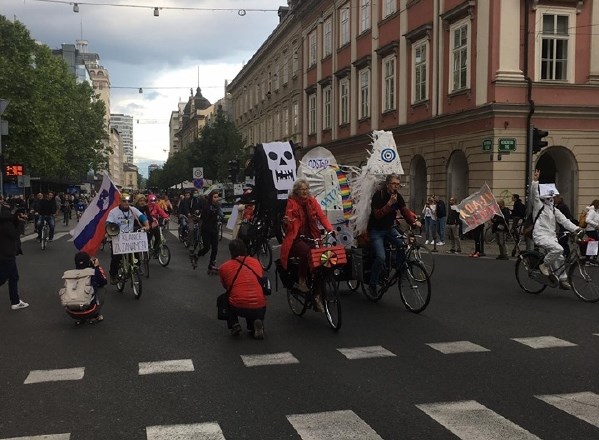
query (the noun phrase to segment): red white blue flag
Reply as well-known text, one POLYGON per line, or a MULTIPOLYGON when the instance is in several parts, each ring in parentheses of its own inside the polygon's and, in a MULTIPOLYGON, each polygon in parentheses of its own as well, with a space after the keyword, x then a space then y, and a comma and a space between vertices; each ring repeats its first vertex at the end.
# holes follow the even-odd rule
POLYGON ((87 252, 90 255, 95 255, 99 249, 105 234, 105 224, 109 211, 120 204, 121 194, 106 173, 104 175, 102 185, 94 198, 84 211, 79 222, 74 229, 70 231, 72 237, 76 248, 81 251, 87 252))

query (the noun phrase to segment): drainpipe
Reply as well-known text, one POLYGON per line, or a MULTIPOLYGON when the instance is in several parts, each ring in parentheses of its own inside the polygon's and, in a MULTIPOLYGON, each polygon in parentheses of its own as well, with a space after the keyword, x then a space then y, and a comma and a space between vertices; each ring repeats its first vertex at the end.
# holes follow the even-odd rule
POLYGON ((525 31, 524 50, 524 74, 527 85, 527 96, 529 107, 529 111, 527 116, 526 133, 526 173, 525 177, 526 189, 526 194, 528 194, 528 189, 531 183, 532 167, 532 117, 535 111, 535 104, 532 98, 532 89, 533 85, 529 73, 529 53, 530 49, 529 44, 529 29, 530 21, 529 19, 531 7, 531 0, 525 0, 525 20, 524 27, 525 31))

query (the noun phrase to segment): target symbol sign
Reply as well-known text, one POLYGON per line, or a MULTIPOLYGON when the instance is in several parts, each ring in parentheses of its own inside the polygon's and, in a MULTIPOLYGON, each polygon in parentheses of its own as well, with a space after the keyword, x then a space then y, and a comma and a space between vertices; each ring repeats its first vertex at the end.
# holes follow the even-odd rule
POLYGON ((194 167, 193 170, 193 179, 201 179, 204 177, 203 174, 203 167, 194 167))
POLYGON ((387 148, 381 151, 381 158, 384 162, 389 163, 393 161, 396 157, 396 151, 390 148, 387 148))

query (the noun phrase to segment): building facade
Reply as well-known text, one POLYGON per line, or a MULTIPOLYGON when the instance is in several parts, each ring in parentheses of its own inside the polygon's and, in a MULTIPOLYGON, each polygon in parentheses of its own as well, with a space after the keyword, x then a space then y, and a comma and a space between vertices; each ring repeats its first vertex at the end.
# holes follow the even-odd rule
POLYGON ((122 165, 123 169, 123 177, 124 181, 123 186, 123 190, 130 191, 136 191, 139 189, 138 174, 138 167, 131 163, 125 163, 122 165))
POLYGON ((116 128, 112 127, 110 129, 110 136, 109 143, 114 153, 109 158, 109 167, 111 179, 118 188, 122 187, 124 183, 124 174, 123 170, 124 154, 121 135, 116 128))
POLYGON ((110 125, 120 132, 123 148, 123 155, 125 163, 132 164, 134 158, 133 123, 133 117, 128 115, 120 114, 110 114, 110 125))
MULTIPOLYGON (((206 125, 208 117, 211 114, 213 107, 209 100, 202 96, 200 87, 197 87, 195 96, 192 93, 184 107, 182 113, 180 111, 180 129, 174 134, 178 141, 178 146, 179 150, 187 148, 190 144, 198 139, 202 128, 206 125)), ((171 122, 173 122, 173 115, 171 115, 171 122)))
MULTIPOLYGON (((574 213, 597 196, 599 161, 599 33, 588 30, 599 26, 599 2, 584 0, 394 0, 347 0, 343 1, 292 0, 282 22, 230 85, 236 123, 247 134, 247 145, 285 138, 273 132, 260 130, 260 121, 252 117, 247 108, 259 110, 266 101, 254 86, 252 102, 250 80, 263 84, 274 59, 282 56, 286 41, 296 41, 301 59, 301 143, 304 150, 323 145, 335 155, 340 164, 358 165, 364 161, 372 130, 392 130, 402 161, 410 206, 419 211, 428 193, 463 198, 487 182, 497 198, 504 198, 509 206, 512 193, 523 194, 532 169, 540 168, 542 181, 555 183, 574 213), (526 148, 532 125, 548 132, 548 147, 531 156, 526 148), (251 65, 256 66, 254 76, 248 75, 251 65)), ((270 108, 281 104, 278 96, 271 94, 270 108)))

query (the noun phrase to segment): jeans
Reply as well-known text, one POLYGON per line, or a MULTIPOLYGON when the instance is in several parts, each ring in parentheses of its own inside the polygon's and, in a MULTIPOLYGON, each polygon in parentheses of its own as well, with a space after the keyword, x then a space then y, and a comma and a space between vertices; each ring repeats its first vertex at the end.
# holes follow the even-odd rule
POLYGON ((184 231, 188 229, 188 224, 187 217, 184 215, 180 215, 179 218, 179 233, 182 235, 184 235, 184 231))
POLYGON ((506 241, 506 232, 504 231, 497 230, 495 233, 496 238, 499 249, 499 255, 502 257, 507 257, 507 248, 505 243, 506 241))
POLYGON ((0 260, 0 286, 4 284, 8 280, 8 287, 10 300, 12 305, 19 304, 20 300, 18 292, 18 284, 19 276, 15 257, 11 257, 5 260, 0 260))
POLYGON ((454 250, 462 252, 461 251, 461 245, 460 236, 459 225, 447 225, 448 235, 449 240, 451 241, 451 245, 450 250, 454 250))
POLYGON ((242 317, 246 318, 247 330, 254 331, 254 321, 257 319, 264 321, 266 309, 266 307, 258 308, 239 308, 229 305, 229 313, 227 321, 228 327, 230 329, 234 326, 232 325, 239 323, 238 317, 242 317))
POLYGON ((441 217, 437 219, 437 231, 438 239, 437 241, 441 242, 445 242, 445 233, 446 223, 447 217, 441 217))
POLYGON ((42 230, 43 222, 46 221, 49 225, 49 235, 48 239, 53 241, 55 226, 55 217, 52 215, 44 216, 40 215, 38 218, 37 228, 38 232, 38 239, 41 239, 42 230))
POLYGON ((398 231, 394 227, 387 230, 383 230, 373 229, 368 231, 373 255, 373 262, 371 267, 370 286, 374 286, 378 285, 381 271, 384 268, 386 256, 385 251, 385 239, 389 241, 396 246, 396 268, 399 269, 405 258, 405 244, 398 231))
POLYGON ((198 252, 198 256, 206 255, 211 250, 210 260, 209 264, 211 265, 215 263, 218 250, 218 230, 216 229, 202 228, 202 239, 203 245, 202 249, 198 252))
POLYGON ((425 217, 425 223, 424 221, 425 231, 425 238, 427 241, 431 241, 436 238, 436 221, 434 220, 430 217, 425 217))

